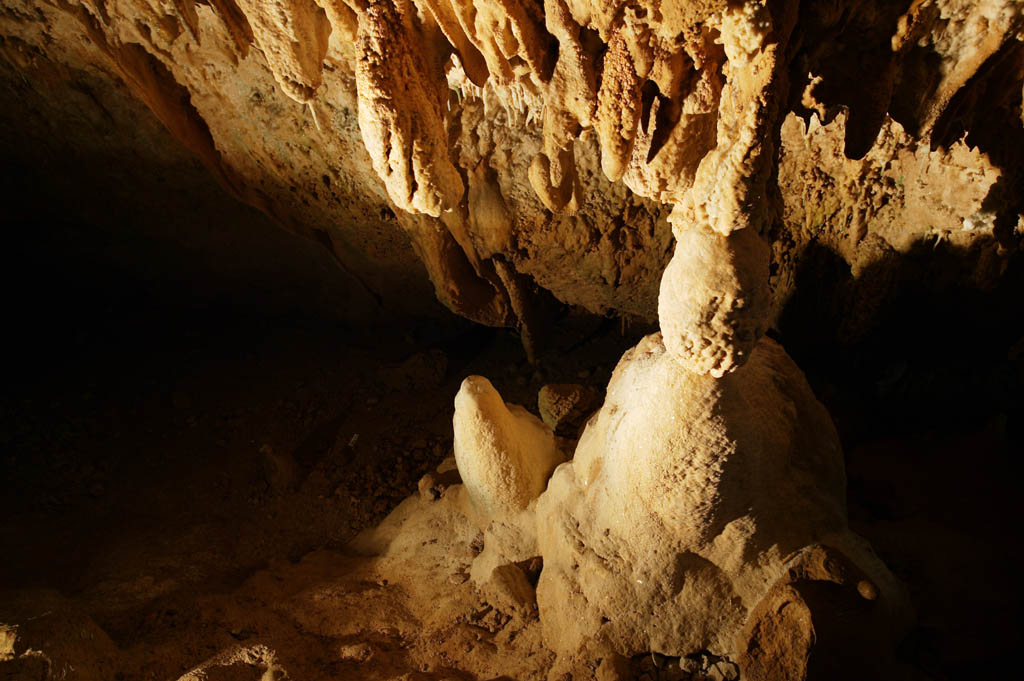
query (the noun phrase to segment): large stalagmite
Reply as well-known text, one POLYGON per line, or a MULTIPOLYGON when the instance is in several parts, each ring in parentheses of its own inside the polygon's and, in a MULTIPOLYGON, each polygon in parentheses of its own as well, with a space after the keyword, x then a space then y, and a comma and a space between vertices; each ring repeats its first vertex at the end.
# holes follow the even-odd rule
POLYGON ((557 467, 536 503, 537 475, 552 462, 550 439, 539 439, 539 421, 512 417, 486 379, 470 377, 455 402, 456 459, 475 505, 485 507, 484 551, 475 561, 473 575, 484 587, 496 578, 499 567, 538 555, 544 559, 536 594, 545 644, 558 654, 555 670, 572 674, 593 659, 625 659, 647 652, 682 658, 705 651, 736 666, 746 679, 852 678, 890 673, 891 655, 909 620, 903 590, 865 542, 847 529, 842 451, 829 417, 781 346, 762 335, 766 306, 757 293, 766 286, 764 246, 750 227, 727 237, 709 230, 684 232, 662 284, 661 314, 666 333, 649 336, 623 356, 610 382, 605 403, 584 430, 572 461, 557 467), (856 646, 870 644, 876 656, 860 659, 856 646), (822 586, 831 594, 824 602, 807 595, 822 586))
MULTIPOLYGON (((865 610, 871 631, 845 632, 844 636, 873 636, 878 643, 891 645, 907 621, 902 591, 864 542, 846 529, 843 460, 838 440, 827 413, 809 389, 801 373, 776 343, 762 338, 745 366, 720 379, 686 370, 654 334, 624 355, 612 378, 604 406, 584 432, 572 462, 557 469, 537 506, 538 548, 545 565, 538 587, 538 604, 547 642, 555 650, 580 660, 609 652, 631 657, 649 650, 678 657, 705 650, 738 662, 747 643, 744 627, 776 581, 800 561, 801 552, 824 546, 851 563, 881 597, 870 603, 851 598, 848 607, 865 610)), ((811 616, 816 619, 835 618, 834 612, 814 607, 811 616)), ((781 651, 790 666, 805 651, 781 651)), ((742 678, 772 678, 745 673, 742 678)))
MULTIPOLYGON (((535 594, 546 645, 557 653, 556 672, 578 673, 591 659, 625 659, 648 652, 682 658, 705 652, 736 666, 745 679, 855 678, 891 674, 891 655, 909 620, 904 591, 867 545, 847 528, 843 454, 829 416, 783 349, 738 318, 690 316, 686 335, 716 338, 730 364, 702 362, 703 350, 686 346, 668 349, 660 333, 648 337, 624 355, 610 381, 605 403, 583 431, 572 460, 556 468, 541 495, 537 476, 554 462, 552 442, 537 420, 510 414, 485 378, 469 377, 455 403, 456 458, 474 506, 484 509, 484 552, 474 561, 473 576, 484 588, 499 576, 499 568, 539 554, 544 563, 535 594), (822 587, 830 594, 824 601, 809 596, 822 587), (874 656, 859 657, 860 645, 870 645, 874 656)), ((706 251, 699 272, 712 281, 720 267, 730 273, 750 266, 727 249, 706 251)), ((717 286, 695 287, 689 294, 715 309, 717 286)))
POLYGON ((499 576, 499 568, 538 555, 544 559, 536 594, 545 644, 558 654, 555 670, 577 674, 591 659, 626 659, 649 651, 680 658, 706 652, 736 665, 746 679, 884 677, 893 673, 891 655, 908 622, 907 597, 867 544, 847 528, 842 450, 829 416, 780 345, 762 337, 744 365, 728 373, 694 370, 654 334, 626 353, 614 372, 603 407, 588 423, 571 461, 558 467, 534 503, 535 475, 550 466, 550 437, 538 439, 540 423, 521 416, 514 420, 484 378, 470 377, 456 401, 456 458, 474 506, 491 510, 484 518, 484 552, 474 561, 473 576, 485 588, 499 576), (496 456, 496 435, 515 458, 496 456), (508 480, 521 480, 521 492, 510 496, 508 480), (874 655, 862 659, 856 646, 870 645, 874 655), (507 497, 513 502, 500 506, 479 501, 507 497), (486 410, 473 395, 484 385, 486 410), (824 601, 809 596, 823 587, 829 595, 824 601))

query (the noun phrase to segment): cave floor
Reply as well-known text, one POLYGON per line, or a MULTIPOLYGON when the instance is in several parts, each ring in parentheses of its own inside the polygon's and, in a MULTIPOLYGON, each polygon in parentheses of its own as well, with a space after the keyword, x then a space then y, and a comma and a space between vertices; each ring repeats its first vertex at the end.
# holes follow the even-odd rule
POLYGON ((576 382, 602 388, 626 342, 599 321, 585 321, 577 331, 572 360, 530 366, 514 334, 460 325, 457 333, 427 321, 414 328, 355 334, 337 326, 282 322, 278 324, 173 313, 82 324, 52 346, 26 352, 30 361, 12 365, 2 399, 3 443, 0 541, 7 558, 0 562, 0 590, 54 589, 84 611, 123 649, 180 647, 145 666, 151 678, 175 678, 213 653, 222 642, 211 636, 198 604, 210 596, 238 590, 256 571, 292 565, 317 552, 341 551, 358 532, 379 522, 404 498, 416 492, 418 480, 452 453, 452 402, 464 375, 487 374, 507 399, 535 409, 537 389, 547 382, 576 382))
MULTIPOLYGON (((536 411, 536 391, 546 383, 583 383, 602 390, 621 352, 637 338, 621 336, 618 325, 582 318, 539 365, 528 364, 514 333, 461 326, 455 332, 431 321, 405 331, 352 332, 334 325, 184 317, 161 313, 68 329, 61 341, 36 347, 11 362, 2 402, 3 447, 0 507, 0 590, 25 595, 51 589, 97 624, 121 651, 135 651, 131 677, 173 680, 232 646, 289 645, 302 652, 291 677, 354 678, 490 679, 498 676, 440 665, 429 671, 401 668, 411 662, 408 620, 360 637, 313 634, 288 638, 298 625, 282 623, 273 598, 286 600, 316 584, 331 592, 365 592, 369 609, 394 605, 391 617, 416 619, 396 601, 370 598, 381 585, 345 547, 361 531, 379 522, 451 453, 452 400, 464 375, 485 374, 506 399, 536 411)), ((898 433, 848 446, 851 522, 910 589, 920 620, 903 653, 922 678, 945 679, 975 670, 987 652, 1020 646, 1018 560, 1007 419, 998 415, 963 431, 898 433)), ((476 627, 458 645, 495 649, 503 621, 476 627)), ((536 626, 524 628, 512 656, 538 655, 536 626)), ((481 605, 467 596, 463 620, 481 605)), ((541 670, 546 657, 530 662, 541 670)))

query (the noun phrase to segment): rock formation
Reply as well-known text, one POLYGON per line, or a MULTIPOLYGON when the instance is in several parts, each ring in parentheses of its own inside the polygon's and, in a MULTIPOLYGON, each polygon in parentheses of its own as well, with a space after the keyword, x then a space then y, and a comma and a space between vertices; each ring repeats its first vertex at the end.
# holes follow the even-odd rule
MULTIPOLYGON (((438 490, 434 481, 364 542, 381 574, 401 574, 412 591, 419 575, 471 559, 472 587, 516 616, 551 676, 622 678, 632 656, 714 657, 749 679, 868 678, 888 674, 887 655, 908 617, 902 589, 867 545, 847 528, 842 453, 828 415, 782 347, 765 336, 794 290, 807 250, 826 248, 852 279, 914 247, 955 247, 970 255, 961 271, 942 274, 990 286, 1024 242, 1024 93, 1024 9, 1014 0, 798 3, 794 0, 615 2, 536 0, 1 0, 0 15, 4 143, 28 159, 37 144, 101 149, 117 141, 80 139, 62 123, 87 111, 97 120, 131 121, 143 104, 231 195, 324 247, 379 306, 416 310, 426 298, 409 286, 423 271, 442 304, 477 323, 518 328, 529 350, 555 303, 661 325, 620 360, 601 410, 589 422, 568 462, 552 429, 521 408, 507 406, 485 378, 469 377, 456 400, 454 454, 463 483, 438 490), (427 535, 453 552, 417 574, 410 557, 427 535), (878 657, 857 656, 857 645, 872 646, 878 657)), ((843 303, 843 334, 861 333, 888 292, 883 276, 875 289, 843 303)), ((273 656, 248 653, 208 660, 191 674, 245 660, 270 674, 273 656)), ((35 666, 4 629, 0 654, 35 666)))
MULTIPOLYGON (((765 160, 770 154, 768 130, 776 110, 772 85, 776 57, 791 31, 793 12, 776 12, 753 4, 722 12, 718 32, 741 103, 723 104, 718 117, 731 129, 728 142, 707 153, 690 180, 678 173, 656 197, 676 203, 671 218, 678 243, 662 278, 658 308, 663 333, 647 337, 623 357, 610 382, 605 403, 583 432, 572 461, 541 478, 555 460, 551 436, 538 435, 539 422, 511 418, 485 378, 469 377, 455 402, 456 460, 475 507, 483 510, 484 552, 474 563, 473 576, 482 586, 493 582, 502 567, 538 554, 544 561, 536 593, 545 644, 558 655, 555 669, 572 674, 593 659, 630 658, 648 652, 682 658, 705 652, 737 663, 745 679, 802 678, 821 673, 809 665, 830 655, 817 648, 817 629, 842 631, 829 637, 845 661, 857 658, 841 641, 872 639, 890 654, 907 620, 905 595, 868 546, 845 527, 845 480, 841 451, 829 418, 784 350, 762 335, 769 324, 769 248, 758 234, 767 211, 765 160), (836 624, 836 612, 787 585, 802 580, 815 585, 856 583, 854 608, 864 617, 836 624)), ((636 68, 655 61, 630 54, 625 34, 635 35, 641 14, 630 7, 605 56, 604 101, 568 122, 546 112, 544 151, 532 162, 530 180, 549 210, 574 209, 571 154, 560 156, 566 184, 557 201, 545 196, 553 149, 571 151, 571 138, 596 110, 603 169, 611 179, 621 179, 633 149, 640 83, 636 68)), ((588 82, 575 31, 564 32, 577 84, 588 82)), ((861 665, 825 667, 850 675, 879 671, 861 665)))
POLYGON ((79 611, 55 590, 36 589, 20 593, 3 592, 3 601, 0 605, 0 668, 7 677, 14 679, 43 679, 72 678, 84 681, 99 681, 116 675, 119 664, 119 653, 108 635, 86 615, 79 611))
MULTIPOLYGON (((657 198, 677 203, 671 218, 677 238, 676 251, 662 277, 658 309, 663 333, 649 336, 622 358, 612 377, 604 405, 583 432, 572 461, 557 468, 542 494, 521 492, 503 514, 493 514, 496 504, 483 504, 491 513, 473 575, 483 585, 495 579, 501 566, 538 554, 543 560, 536 596, 546 645, 558 655, 553 673, 575 675, 591 660, 625 659, 651 652, 681 659, 706 652, 737 664, 744 679, 823 678, 823 668, 849 678, 885 671, 880 666, 835 663, 858 660, 853 641, 872 640, 881 657, 890 656, 909 618, 904 593, 868 546, 846 528, 844 463, 833 426, 796 367, 776 343, 761 337, 769 324, 769 249, 758 234, 767 213, 766 167, 776 104, 772 87, 777 56, 791 32, 794 12, 750 4, 722 11, 717 31, 728 62, 729 86, 741 100, 721 104, 718 126, 728 126, 727 142, 706 153, 688 184, 681 174, 657 198), (811 597, 819 589, 846 586, 851 590, 841 606, 811 597), (818 647, 819 632, 839 652, 818 647), (860 615, 843 622, 848 607, 860 615)), ((552 459, 543 446, 523 447, 539 424, 523 424, 522 439, 509 432, 507 415, 498 408, 489 428, 471 395, 484 378, 469 378, 456 401, 456 458, 473 500, 509 498, 509 480, 528 480, 531 491, 538 472, 552 459)), ((636 35, 636 20, 647 16, 631 8, 609 44, 601 93, 612 92, 596 108, 604 171, 619 180, 634 148, 640 80, 636 68, 655 62, 629 53, 626 34, 636 35)), ((550 130, 545 117, 545 149, 559 147, 567 132, 586 123, 582 115, 558 132, 550 130)), ((568 190, 557 207, 544 200, 551 211, 569 207, 568 190)))
POLYGON ((543 491, 554 468, 562 461, 551 430, 537 418, 518 405, 506 405, 487 379, 472 375, 465 380, 456 398, 456 410, 454 452, 463 483, 486 525, 491 518, 510 515, 525 510, 543 491))
POLYGON ((719 377, 743 363, 768 325, 768 267, 767 246, 753 229, 742 229, 725 237, 706 227, 696 226, 680 234, 675 253, 662 277, 659 307, 664 344, 677 360, 696 373, 719 377))
POLYGON ((580 674, 590 660, 627 659, 650 652, 682 659, 705 652, 736 665, 746 679, 860 678, 865 674, 889 675, 886 665, 909 620, 904 591, 865 543, 846 527, 844 462, 835 429, 795 365, 776 342, 763 337, 767 304, 750 298, 766 285, 765 249, 751 227, 729 234, 685 232, 663 280, 660 310, 671 340, 652 334, 624 355, 610 381, 605 402, 583 432, 572 460, 545 477, 555 459, 551 433, 525 415, 513 418, 485 378, 469 377, 455 402, 456 460, 474 506, 483 510, 484 549, 471 572, 482 588, 499 578, 501 568, 539 555, 544 561, 535 593, 546 645, 558 655, 554 673, 580 674), (868 641, 875 653, 870 664, 860 661, 854 644, 868 641))
MULTIPOLYGON (((357 285, 384 307, 426 306, 424 289, 402 296, 424 269, 439 300, 457 313, 486 324, 516 326, 533 338, 552 299, 597 313, 655 321, 659 278, 672 253, 670 230, 708 229, 724 235, 750 226, 766 237, 770 249, 769 320, 777 319, 810 244, 834 250, 854 272, 925 242, 937 241, 976 253, 968 279, 990 284, 1020 246, 1021 88, 1020 4, 1006 0, 873 3, 744 2, 598 3, 585 1, 343 0, 212 1, 94 0, 4 0, 0 17, 5 146, 28 160, 43 147, 91 150, 99 130, 75 128, 84 119, 132 126, 136 97, 202 162, 232 195, 263 211, 285 228, 324 244, 357 285)), ((871 309, 851 314, 862 326, 871 309)))
MULTIPOLYGON (((613 652, 628 658, 650 651, 679 658, 705 651, 736 661, 747 642, 743 630, 775 580, 800 561, 800 553, 821 545, 852 562, 882 596, 871 606, 869 631, 890 647, 906 621, 904 595, 868 547, 845 528, 845 479, 841 451, 827 413, 813 397, 802 375, 776 343, 762 338, 746 365, 720 379, 686 370, 654 334, 626 354, 615 371, 604 405, 582 436, 572 463, 558 468, 537 506, 538 551, 545 559, 537 594, 546 641, 555 651, 580 660, 613 652), (879 627, 889 627, 889 642, 879 632, 879 627)), ((815 604, 812 617, 829 620, 835 614, 815 604)), ((798 651, 775 650, 787 665, 798 651)), ((743 678, 776 678, 754 674, 744 670, 743 678)))

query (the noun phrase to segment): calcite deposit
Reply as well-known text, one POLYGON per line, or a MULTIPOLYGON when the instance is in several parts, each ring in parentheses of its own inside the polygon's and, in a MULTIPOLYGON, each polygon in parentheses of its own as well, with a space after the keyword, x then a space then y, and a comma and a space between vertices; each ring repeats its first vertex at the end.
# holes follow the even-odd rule
POLYGON ((572 437, 577 436, 596 406, 598 395, 592 388, 576 384, 550 384, 542 387, 538 394, 538 410, 543 421, 557 434, 572 437))
POLYGON ((720 377, 743 363, 768 325, 768 247, 753 229, 743 229, 726 236, 717 233, 705 226, 694 226, 679 235, 675 254, 663 274, 659 302, 659 312, 665 347, 693 372, 720 377))
MULTIPOLYGON (((864 541, 847 528, 843 455, 828 413, 814 396, 800 371, 777 343, 746 327, 744 318, 693 317, 673 324, 691 336, 715 335, 734 366, 708 365, 701 348, 664 342, 662 334, 650 335, 623 356, 609 383, 605 402, 581 435, 573 458, 541 482, 539 473, 551 469, 551 438, 539 439, 536 420, 512 419, 490 384, 478 376, 467 379, 455 403, 456 458, 473 505, 490 511, 482 523, 484 548, 471 573, 483 589, 501 576, 501 569, 540 556, 544 562, 535 593, 545 645, 557 654, 553 674, 579 675, 590 660, 629 659, 649 652, 684 659, 706 652, 735 666, 745 679, 857 678, 859 674, 892 674, 886 667, 911 618, 905 592, 864 541), (868 645, 876 655, 862 662, 857 646, 868 645)), ((707 250, 697 271, 713 282, 719 269, 732 272, 750 267, 728 250, 707 250)), ((687 291, 692 298, 714 309, 715 284, 687 291)), ((712 245, 726 237, 710 235, 712 245)))
POLYGON ((472 376, 464 381, 456 399, 454 454, 463 483, 486 525, 491 518, 510 515, 526 509, 543 491, 553 470, 562 460, 551 429, 519 405, 506 405, 486 377, 472 376))
MULTIPOLYGON (((133 151, 111 128, 159 123, 204 165, 226 194, 326 249, 382 319, 394 312, 435 314, 434 301, 479 324, 516 328, 533 359, 552 319, 571 310, 661 326, 622 357, 600 408, 574 445, 535 416, 504 401, 485 377, 467 377, 454 404, 454 455, 462 484, 448 467, 355 547, 368 554, 341 587, 347 620, 295 605, 303 635, 345 639, 344 664, 369 662, 373 650, 351 644, 357 615, 373 622, 359 632, 403 625, 406 662, 442 679, 450 666, 432 666, 430 650, 444 649, 444 663, 491 679, 505 673, 498 644, 515 651, 514 673, 525 679, 626 679, 639 655, 711 661, 743 679, 876 678, 892 674, 891 654, 910 618, 902 586, 847 524, 843 456, 829 416, 784 348, 766 336, 794 297, 813 287, 854 292, 832 301, 842 341, 866 332, 894 287, 890 264, 911 253, 950 250, 964 257, 940 277, 991 288, 1024 245, 1024 6, 1014 0, 922 0, 897 2, 490 0, 0 0, 0 140, 20 161, 46 167, 44 150, 81 149, 83 183, 106 164, 108 150, 133 151), (488 653, 473 653, 468 622, 505 637, 488 653), (834 266, 810 284, 800 276, 824 252, 834 266), (367 616, 374 596, 385 606, 367 616)), ((197 661, 183 679, 204 678, 236 666, 265 676, 280 668, 275 652, 252 644, 197 661)), ((33 670, 43 664, 23 636, 59 640, 51 631, 0 629, 0 660, 33 670)), ((99 678, 115 653, 87 620, 79 629, 97 639, 100 657, 54 643, 52 655, 99 678)), ((158 173, 171 154, 139 139, 139 173, 158 173)), ((419 673, 388 660, 374 678, 413 678, 419 673)), ((130 188, 97 186, 95 206, 132 194, 130 188)), ((352 302, 349 317, 369 316, 352 302)))
POLYGON ((1024 71, 1020 4, 1006 0, 901 3, 679 2, 392 0, 156 1, 150 0, 4 0, 0 10, 5 146, 28 159, 42 146, 90 148, 92 132, 74 128, 77 114, 131 126, 130 97, 142 103, 207 167, 231 195, 263 211, 284 228, 324 245, 357 286, 385 307, 426 306, 427 287, 408 297, 410 279, 428 277, 438 301, 481 324, 518 327, 529 338, 541 335, 552 299, 596 313, 654 322, 660 278, 673 250, 670 230, 706 229, 725 235, 750 226, 766 237, 771 250, 770 321, 778 317, 809 247, 833 249, 854 271, 936 239, 977 252, 975 279, 991 282, 1020 245, 1020 192, 1021 76, 1024 71))
POLYGON ((238 7, 248 23, 255 43, 263 54, 278 84, 286 95, 301 103, 306 103, 314 99, 322 83, 322 68, 327 52, 331 26, 324 11, 312 0, 276 0, 272 2, 259 2, 252 0, 240 0, 238 7))
MULTIPOLYGON (((537 505, 538 548, 545 565, 538 586, 538 602, 547 644, 567 658, 579 661, 613 652, 628 658, 649 651, 681 658, 704 650, 738 662, 750 636, 743 629, 775 581, 799 561, 800 552, 823 546, 854 565, 875 595, 862 631, 849 634, 873 637, 880 653, 893 644, 907 621, 905 595, 865 542, 846 529, 845 486, 841 449, 827 413, 812 395, 798 369, 775 342, 763 338, 745 366, 721 379, 685 369, 654 334, 624 355, 612 378, 604 405, 582 436, 571 463, 558 468, 537 505)), ((802 651, 776 649, 777 664, 793 664, 802 651)), ((826 606, 806 605, 815 620, 835 618, 826 606)), ((743 669, 742 678, 774 678, 743 669)), ((788 626, 809 626, 798 618, 788 626)))

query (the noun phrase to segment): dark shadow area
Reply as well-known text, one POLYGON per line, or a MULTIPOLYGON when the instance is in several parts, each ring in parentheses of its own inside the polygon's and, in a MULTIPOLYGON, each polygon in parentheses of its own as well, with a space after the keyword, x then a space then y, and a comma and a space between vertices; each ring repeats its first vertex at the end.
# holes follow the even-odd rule
POLYGON ((304 305, 302 276, 258 267, 263 252, 236 245, 255 265, 219 274, 206 254, 160 240, 85 222, 24 219, 24 210, 0 222, 8 240, 2 299, 6 337, 0 410, 0 542, 9 552, 0 565, 1 589, 49 588, 75 600, 119 645, 161 640, 204 594, 224 593, 273 561, 296 561, 317 548, 342 548, 357 532, 376 523, 416 489, 418 480, 451 454, 453 398, 467 374, 486 374, 506 399, 536 411, 537 391, 547 382, 577 382, 603 388, 617 359, 635 337, 623 338, 618 325, 586 315, 561 320, 554 341, 539 365, 529 364, 517 333, 479 326, 457 317, 402 317, 361 325, 333 313, 332 306, 304 305))
POLYGON ((906 255, 894 254, 869 266, 854 280, 846 261, 827 248, 814 243, 804 252, 794 294, 778 321, 781 340, 829 407, 848 448, 865 441, 915 429, 967 427, 1003 413, 1015 438, 1022 436, 1015 418, 1021 407, 1020 342, 1024 334, 1024 257, 1016 253, 998 277, 984 260, 994 256, 984 243, 968 253, 933 240, 918 243, 906 255))
POLYGON ((800 9, 800 16, 790 49, 794 52, 792 60, 789 110, 797 112, 807 122, 812 114, 806 107, 805 90, 821 108, 818 112, 823 124, 830 122, 840 110, 847 110, 845 153, 848 158, 859 159, 871 148, 888 112, 898 68, 892 49, 892 39, 898 20, 912 4, 906 0, 884 3, 854 2, 802 3, 800 9))
POLYGON ((968 252, 932 240, 874 263, 855 279, 841 256, 814 244, 804 254, 795 293, 780 318, 779 336, 834 417, 846 451, 851 522, 909 588, 918 612, 918 628, 905 645, 905 656, 935 679, 956 679, 976 673, 976 650, 1015 649, 1023 642, 1016 610, 1024 595, 1017 576, 1024 560, 1018 538, 1019 491, 1014 471, 1024 443, 1024 259, 1017 252, 1001 272, 989 262, 994 244, 981 244, 968 252))
POLYGON ((321 545, 341 543, 414 489, 416 480, 448 454, 450 442, 445 348, 476 344, 473 326, 459 319, 396 319, 394 325, 358 327, 276 288, 272 277, 224 282, 193 253, 161 251, 158 245, 80 223, 4 221, 8 260, 2 276, 6 343, 0 397, 0 535, 12 551, 0 567, 3 588, 47 586, 68 594, 93 593, 116 631, 127 625, 118 618, 136 597, 124 595, 125 603, 102 595, 103 585, 142 579, 176 589, 244 574, 274 558, 296 558, 321 545), (409 389, 438 397, 436 401, 408 401, 409 389), (383 476, 402 457, 401 474, 383 476))

